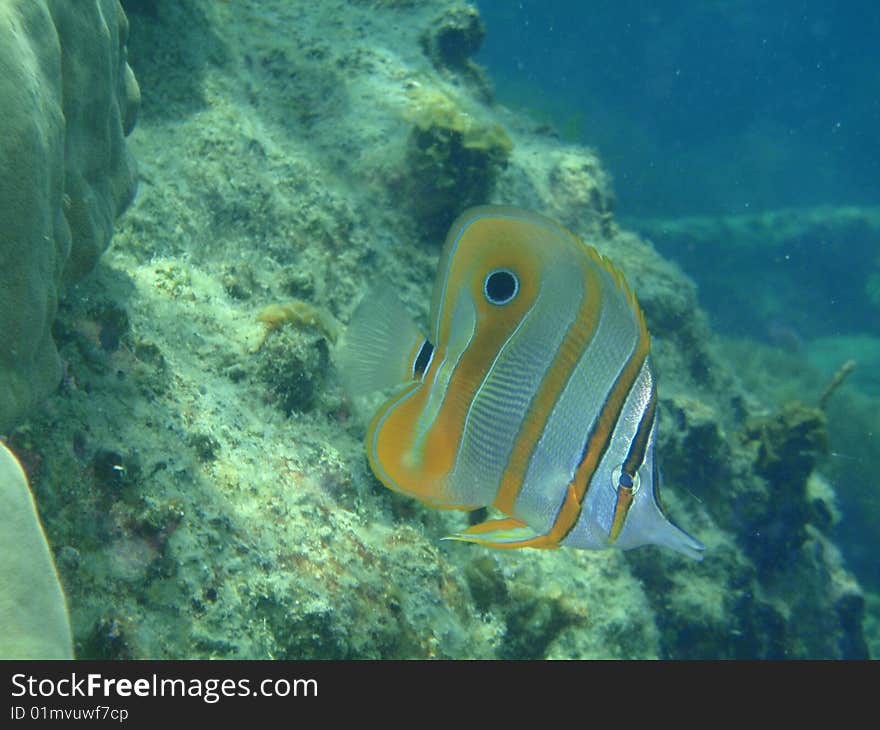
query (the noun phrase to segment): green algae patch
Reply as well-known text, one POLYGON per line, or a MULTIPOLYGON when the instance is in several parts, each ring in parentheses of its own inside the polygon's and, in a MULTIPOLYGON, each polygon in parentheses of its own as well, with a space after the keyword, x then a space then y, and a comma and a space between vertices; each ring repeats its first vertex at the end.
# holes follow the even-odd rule
POLYGON ((69 659, 73 657, 70 627, 64 597, 49 549, 24 472, 16 459, 4 445, 0 443, 0 627, 0 659, 69 659))

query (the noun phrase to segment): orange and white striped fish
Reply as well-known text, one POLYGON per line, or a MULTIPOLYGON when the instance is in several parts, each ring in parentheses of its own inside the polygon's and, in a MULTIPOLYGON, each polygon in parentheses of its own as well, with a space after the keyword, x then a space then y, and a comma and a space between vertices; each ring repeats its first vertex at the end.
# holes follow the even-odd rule
POLYGON ((435 507, 471 510, 492 505, 507 517, 485 521, 449 538, 497 548, 632 548, 647 544, 662 545, 699 560, 704 546, 667 520, 658 503, 658 474, 654 459, 657 394, 649 359, 650 339, 639 304, 620 273, 603 256, 554 221, 515 207, 488 206, 469 209, 453 224, 443 249, 434 289, 428 338, 421 334, 402 305, 388 288, 368 294, 355 312, 340 351, 339 366, 355 395, 393 385, 400 386, 371 419, 366 438, 366 453, 375 476, 389 488, 435 507))

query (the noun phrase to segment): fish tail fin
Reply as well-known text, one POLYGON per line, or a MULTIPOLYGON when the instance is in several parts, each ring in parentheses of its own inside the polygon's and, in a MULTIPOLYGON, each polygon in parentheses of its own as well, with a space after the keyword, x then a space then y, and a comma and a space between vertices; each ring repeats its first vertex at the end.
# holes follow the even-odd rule
POLYGON ((656 460, 653 465, 653 491, 651 503, 654 510, 647 510, 646 520, 653 538, 652 543, 667 547, 696 561, 702 561, 705 547, 701 542, 679 527, 670 519, 660 500, 660 489, 663 483, 662 473, 656 460))
POLYGON ((346 391, 352 396, 364 396, 374 392, 387 389, 412 379, 412 365, 425 339, 406 308, 396 295, 391 287, 386 284, 372 287, 357 306, 346 330, 339 342, 336 353, 337 368, 346 391))
POLYGON ((653 516, 653 523, 650 535, 650 543, 663 546, 699 562, 703 560, 703 553, 705 546, 698 540, 680 528, 657 511, 653 516))

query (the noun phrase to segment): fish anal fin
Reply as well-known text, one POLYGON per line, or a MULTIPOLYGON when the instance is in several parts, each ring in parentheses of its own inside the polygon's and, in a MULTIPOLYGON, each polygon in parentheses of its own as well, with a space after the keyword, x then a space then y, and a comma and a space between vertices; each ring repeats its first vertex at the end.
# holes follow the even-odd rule
POLYGON ((522 522, 511 517, 501 519, 491 519, 470 527, 465 531, 447 536, 442 539, 469 542, 497 549, 517 549, 521 548, 554 549, 560 546, 546 535, 539 534, 522 522))

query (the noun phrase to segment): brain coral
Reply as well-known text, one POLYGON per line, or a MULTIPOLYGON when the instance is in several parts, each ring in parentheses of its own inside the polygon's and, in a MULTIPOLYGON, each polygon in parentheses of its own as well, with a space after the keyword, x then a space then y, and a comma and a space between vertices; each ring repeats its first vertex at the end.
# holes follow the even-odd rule
POLYGON ((0 0, 0 199, 0 433, 14 425, 33 404, 59 382, 60 363, 50 330, 61 288, 88 273, 109 243, 114 219, 130 203, 135 191, 137 172, 124 140, 134 125, 139 103, 139 89, 126 60, 127 20, 117 0, 0 0))

